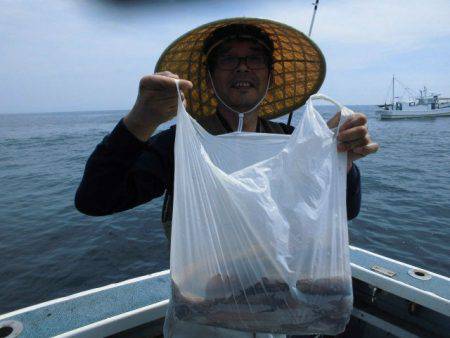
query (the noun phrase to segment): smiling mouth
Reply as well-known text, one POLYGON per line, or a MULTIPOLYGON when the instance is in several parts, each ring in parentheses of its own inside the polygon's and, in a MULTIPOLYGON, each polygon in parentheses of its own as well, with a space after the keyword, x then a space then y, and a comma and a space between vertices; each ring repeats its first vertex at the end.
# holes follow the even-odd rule
POLYGON ((248 81, 237 81, 233 83, 232 88, 240 89, 243 88, 252 88, 254 87, 252 83, 248 81))

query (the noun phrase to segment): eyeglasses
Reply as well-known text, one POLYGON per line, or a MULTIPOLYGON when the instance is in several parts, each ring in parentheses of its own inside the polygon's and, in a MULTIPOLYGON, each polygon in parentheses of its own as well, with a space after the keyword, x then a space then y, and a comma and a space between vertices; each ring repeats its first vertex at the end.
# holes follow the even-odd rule
POLYGON ((225 70, 235 70, 239 66, 241 61, 245 59, 245 63, 249 69, 254 70, 263 69, 268 67, 268 58, 264 55, 250 55, 244 57, 230 56, 226 56, 218 57, 216 61, 216 65, 218 69, 225 70))

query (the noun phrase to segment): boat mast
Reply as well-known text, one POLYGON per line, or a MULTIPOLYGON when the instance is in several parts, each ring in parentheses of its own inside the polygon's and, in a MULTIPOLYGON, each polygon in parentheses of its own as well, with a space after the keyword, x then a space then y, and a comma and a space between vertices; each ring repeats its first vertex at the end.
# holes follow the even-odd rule
POLYGON ((393 107, 392 108, 394 109, 395 92, 395 79, 393 74, 392 83, 392 103, 393 107))
MULTIPOLYGON (((313 14, 309 29, 308 37, 312 36, 311 35, 312 30, 315 18, 315 17, 317 10, 319 2, 319 0, 316 0, 314 4, 313 2, 314 7, 313 14)), ((291 111, 288 118, 287 125, 290 126, 291 124, 292 117, 293 115, 293 111, 291 111)))

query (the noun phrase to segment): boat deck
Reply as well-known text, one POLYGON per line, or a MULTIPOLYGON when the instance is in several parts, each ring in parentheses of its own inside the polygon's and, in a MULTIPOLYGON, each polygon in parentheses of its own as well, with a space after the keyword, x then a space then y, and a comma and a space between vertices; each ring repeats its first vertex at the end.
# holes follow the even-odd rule
MULTIPOLYGON (((152 322, 158 322, 164 317, 169 298, 170 280, 169 270, 90 290, 25 308, 0 316, 0 327, 6 323, 22 326, 21 337, 95 337, 112 335, 152 322)), ((354 280, 355 306, 352 317, 368 322, 375 327, 384 328, 387 333, 400 336, 421 336, 426 333, 427 337, 438 336, 444 332, 450 332, 450 279, 355 247, 350 248, 352 272, 354 280), (389 314, 389 309, 395 309, 396 315, 389 314)))

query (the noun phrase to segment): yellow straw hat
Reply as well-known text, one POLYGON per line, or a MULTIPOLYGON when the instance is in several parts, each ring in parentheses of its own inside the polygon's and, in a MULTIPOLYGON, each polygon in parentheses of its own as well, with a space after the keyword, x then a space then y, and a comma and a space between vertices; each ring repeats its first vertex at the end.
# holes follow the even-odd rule
POLYGON ((265 99, 261 104, 259 116, 268 119, 272 119, 286 114, 302 106, 310 96, 318 91, 324 81, 326 70, 326 66, 324 56, 316 44, 301 32, 287 25, 270 20, 254 18, 233 18, 213 22, 203 25, 186 33, 169 45, 160 57, 155 68, 155 72, 168 71, 176 74, 181 78, 189 80, 193 83, 193 88, 187 95, 187 111, 195 118, 204 117, 214 114, 217 104, 217 100, 214 95, 207 87, 207 77, 206 56, 204 52, 204 42, 216 29, 235 24, 244 24, 258 27, 274 44, 272 82, 265 99))

